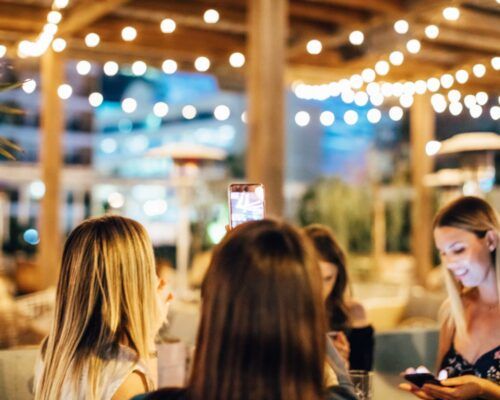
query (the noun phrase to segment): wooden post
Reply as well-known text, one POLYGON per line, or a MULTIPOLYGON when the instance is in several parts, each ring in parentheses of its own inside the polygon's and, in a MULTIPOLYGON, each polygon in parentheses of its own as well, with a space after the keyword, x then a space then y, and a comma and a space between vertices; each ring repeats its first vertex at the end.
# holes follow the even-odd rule
POLYGON ((435 114, 431 104, 429 95, 417 95, 410 114, 411 165, 412 177, 413 195, 411 234, 412 251, 416 264, 417 274, 417 278, 420 284, 424 284, 428 273, 432 267, 432 254, 433 250, 432 227, 433 210, 432 205, 432 193, 430 188, 424 185, 424 176, 433 171, 433 159, 426 155, 425 148, 428 141, 434 140, 435 136, 435 114))
POLYGON ((58 96, 57 90, 63 80, 63 62, 58 54, 49 49, 41 58, 41 137, 40 154, 41 176, 45 186, 45 194, 42 200, 39 227, 40 236, 39 253, 39 265, 45 287, 55 284, 58 278, 62 236, 60 226, 61 189, 60 178, 63 164, 62 137, 64 129, 64 111, 62 102, 58 96))
POLYGON ((288 0, 248 0, 249 15, 248 74, 248 140, 246 164, 247 179, 252 182, 259 182, 265 185, 266 195, 267 213, 278 216, 282 215, 284 206, 283 186, 284 182, 285 118, 285 87, 284 83, 285 61, 285 49, 288 13, 287 12, 288 0))

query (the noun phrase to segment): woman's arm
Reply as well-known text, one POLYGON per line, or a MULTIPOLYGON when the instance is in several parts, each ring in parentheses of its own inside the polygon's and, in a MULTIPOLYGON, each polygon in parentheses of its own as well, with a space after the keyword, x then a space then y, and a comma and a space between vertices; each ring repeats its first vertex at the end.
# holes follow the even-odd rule
POLYGON ((448 379, 441 382, 442 386, 431 385, 431 384, 423 386, 424 392, 434 397, 445 400, 453 400, 457 399, 464 400, 479 398, 487 400, 500 400, 500 386, 488 380, 471 375, 464 375, 459 377, 448 379))

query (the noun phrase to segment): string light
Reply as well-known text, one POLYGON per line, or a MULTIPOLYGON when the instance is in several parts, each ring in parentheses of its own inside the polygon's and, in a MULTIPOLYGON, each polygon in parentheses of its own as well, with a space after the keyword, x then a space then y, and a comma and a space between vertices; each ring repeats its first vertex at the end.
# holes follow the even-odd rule
POLYGON ((355 93, 351 90, 346 91, 342 92, 341 97, 342 101, 346 104, 350 104, 354 101, 355 95, 355 93))
POLYGON ((389 117, 394 121, 398 121, 402 119, 404 113, 402 108, 398 106, 394 106, 390 108, 389 113, 389 117))
POLYGON ((399 99, 401 106, 405 108, 408 108, 412 106, 414 102, 414 100, 413 96, 408 94, 403 94, 399 99))
POLYGON ((415 93, 420 94, 420 95, 425 93, 427 90, 427 85, 425 81, 423 80, 417 80, 415 83, 415 93))
POLYGON ((421 44, 419 40, 415 39, 412 39, 407 42, 406 47, 409 53, 416 54, 421 50, 421 44))
POLYGON ((55 8, 59 9, 63 9, 67 7, 69 3, 69 0, 54 0, 53 5, 55 8))
POLYGON ((459 19, 460 15, 460 10, 456 7, 448 7, 443 10, 442 14, 445 19, 451 21, 455 21, 459 19))
POLYGON ((0 58, 3 58, 5 55, 7 51, 7 47, 4 45, 0 45, 0 58))
POLYGON ((451 88, 449 87, 453 86, 454 80, 453 76, 450 74, 443 74, 441 77, 440 82, 442 87, 446 89, 451 88))
POLYGON ((363 106, 367 104, 369 99, 369 98, 366 92, 360 91, 355 94, 354 99, 355 104, 359 106, 363 106))
POLYGON ((466 107, 470 109, 471 108, 475 105, 476 105, 476 96, 469 94, 464 97, 464 103, 466 107))
POLYGON ((103 69, 104 73, 108 76, 113 76, 117 74, 119 70, 119 66, 116 62, 112 61, 108 61, 104 64, 103 69))
POLYGON ((166 59, 162 64, 162 69, 164 73, 169 74, 174 74, 177 70, 178 66, 176 61, 170 59, 166 59))
POLYGON ((358 30, 354 30, 356 31, 351 32, 349 36, 349 40, 352 45, 361 45, 364 41, 364 33, 358 30))
POLYGON ((472 70, 474 75, 478 78, 480 78, 484 76, 486 72, 486 69, 484 65, 479 63, 474 65, 472 70))
POLYGON ((368 83, 373 82, 376 78, 376 74, 374 70, 370 68, 366 68, 362 71, 361 75, 363 80, 368 83))
POLYGON ((321 53, 322 51, 322 44, 319 40, 315 39, 313 39, 308 42, 306 46, 306 49, 309 54, 316 55, 321 53))
POLYGON ((461 98, 461 92, 455 89, 449 91, 447 96, 450 102, 459 102, 461 98))
POLYGON ((439 141, 432 140, 428 142, 427 143, 425 148, 427 156, 432 156, 438 153, 442 145, 439 141))
POLYGON ((456 116, 460 115, 463 110, 463 107, 461 103, 459 102, 453 102, 449 105, 449 109, 450 113, 454 116, 456 116))
POLYGON ((375 64, 375 70, 378 75, 383 76, 387 75, 390 69, 390 66, 388 62, 383 60, 379 61, 375 64))
POLYGON ((207 71, 210 67, 210 61, 207 57, 201 56, 195 60, 195 61, 194 65, 197 71, 198 70, 199 72, 203 72, 207 71))
POLYGON ((54 24, 58 24, 61 22, 62 18, 62 14, 58 11, 52 10, 54 11, 50 11, 47 16, 47 21, 50 23, 54 24))
POLYGON ((370 101, 372 105, 376 106, 380 106, 382 105, 384 101, 384 97, 382 94, 378 93, 371 96, 370 97, 370 101))
POLYGON ((468 72, 463 69, 459 70, 455 73, 455 79, 456 79, 458 83, 463 84, 467 82, 469 78, 469 76, 468 72))
POLYGON ((56 24, 50 23, 48 23, 44 25, 43 30, 45 33, 52 37, 57 33, 58 27, 56 24))
POLYGON ((231 113, 229 107, 228 107, 225 105, 218 105, 214 110, 214 117, 219 121, 223 121, 227 120, 230 116, 231 113))
POLYGON ((431 103, 436 113, 441 113, 445 111, 447 106, 446 98, 442 95, 437 93, 431 96, 431 103))
POLYGON ((124 28, 123 28, 121 32, 122 39, 125 41, 133 41, 137 36, 137 31, 135 28, 128 26, 124 28))
POLYGON ((428 25, 425 29, 425 35, 430 39, 436 39, 439 35, 439 27, 435 25, 428 25))
POLYGON ((359 118, 358 114, 356 111, 352 110, 349 110, 344 113, 344 122, 349 125, 351 125, 351 126, 356 124, 359 118))
POLYGON ((335 116, 333 112, 329 111, 323 111, 320 115, 320 123, 324 126, 332 126, 335 120, 335 116))
POLYGON ((63 84, 58 87, 57 92, 59 97, 64 100, 69 99, 71 96, 73 91, 72 87, 68 84, 63 84))
POLYGON ((396 66, 400 66, 404 61, 404 56, 402 52, 398 51, 392 51, 389 56, 389 60, 391 63, 392 64, 396 66))
POLYGON ((362 87, 364 82, 362 76, 358 74, 355 74, 351 76, 349 80, 350 82, 351 87, 355 89, 358 89, 362 87))
POLYGON ((91 70, 91 66, 90 62, 85 60, 80 60, 76 65, 76 69, 78 74, 84 76, 89 74, 91 70))
POLYGON ((490 115, 493 120, 498 121, 496 120, 500 119, 500 107, 498 106, 493 106, 490 110, 490 115))
POLYGON ((491 65, 495 71, 500 69, 500 57, 496 56, 491 59, 491 65))
POLYGON ((103 100, 103 96, 102 94, 97 92, 94 92, 90 94, 88 100, 89 100, 89 104, 93 107, 98 107, 102 104, 103 100))
POLYGON ((482 91, 475 94, 477 95, 475 96, 477 104, 478 104, 481 106, 485 105, 488 101, 488 95, 486 92, 482 91))
POLYGON ((153 111, 154 115, 160 118, 161 118, 165 117, 168 113, 169 112, 169 108, 167 104, 163 102, 158 102, 154 104, 153 111))
POLYGON ((479 105, 473 105, 469 110, 470 114, 472 118, 476 119, 480 117, 483 111, 482 107, 479 105))
POLYGON ((374 124, 378 123, 381 119, 381 113, 378 109, 374 108, 371 108, 367 113, 367 118, 370 123, 374 124))
POLYGON ((187 105, 182 108, 182 114, 185 119, 191 120, 195 118, 197 114, 197 112, 196 108, 192 105, 187 105))
POLYGON ((162 20, 160 24, 160 28, 163 33, 165 33, 169 34, 174 32, 176 28, 176 23, 173 19, 167 18, 166 18, 162 20))
POLYGON ((236 53, 232 53, 229 59, 230 65, 234 68, 241 68, 245 63, 245 57, 242 53, 238 52, 234 52, 236 53))
POLYGON ((310 120, 310 116, 308 112, 304 111, 300 111, 295 114, 295 122, 298 126, 303 127, 307 126, 309 124, 310 120))
POLYGON ((204 18, 205 23, 210 24, 214 24, 218 22, 220 17, 219 12, 214 9, 209 9, 205 11, 204 15, 203 19, 204 18))
POLYGON ((144 75, 147 71, 147 65, 144 61, 138 60, 140 61, 135 61, 132 65, 131 70, 132 68, 132 73, 136 76, 140 76, 144 75))
POLYGON ((34 92, 35 90, 37 85, 35 80, 34 79, 30 79, 22 84, 22 89, 25 93, 30 94, 34 92))
POLYGON ((247 113, 245 110, 244 112, 242 112, 241 116, 241 120, 245 125, 248 121, 247 113))
POLYGON ((439 79, 432 77, 427 80, 427 89, 432 92, 435 92, 439 90, 441 84, 439 79))
POLYGON ((86 35, 85 39, 85 43, 87 46, 88 47, 96 47, 100 42, 100 38, 98 34, 94 33, 90 33, 86 35))
POLYGON ((67 45, 65 40, 61 38, 56 38, 52 43, 52 47, 55 52, 59 53, 65 50, 65 49, 67 45))
POLYGON ((137 108, 137 101, 133 98, 124 98, 121 104, 122 110, 126 113, 133 113, 137 108))
POLYGON ((409 29, 409 25, 407 21, 405 20, 399 20, 394 23, 394 30, 399 34, 405 34, 407 33, 409 29))

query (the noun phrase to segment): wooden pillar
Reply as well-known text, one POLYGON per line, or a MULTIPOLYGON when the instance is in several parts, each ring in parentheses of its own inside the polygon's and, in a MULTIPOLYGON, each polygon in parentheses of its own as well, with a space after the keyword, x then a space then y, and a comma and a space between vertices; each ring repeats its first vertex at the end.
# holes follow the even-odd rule
POLYGON ((427 142, 435 139, 435 114, 431 104, 429 95, 416 95, 410 114, 411 165, 412 177, 413 195, 411 234, 412 251, 416 264, 417 274, 417 278, 420 284, 424 284, 428 273, 432 267, 432 257, 433 249, 432 226, 433 213, 432 200, 432 193, 429 187, 424 186, 424 176, 433 171, 433 161, 431 157, 427 156, 425 149, 427 142))
POLYGON ((61 172, 63 165, 62 136, 64 129, 64 111, 62 102, 58 96, 57 90, 63 80, 63 62, 59 55, 50 49, 41 57, 41 135, 40 156, 41 176, 45 186, 45 194, 41 202, 41 209, 39 225, 40 238, 39 251, 39 265, 45 287, 56 283, 59 271, 60 254, 62 248, 61 243, 62 239, 60 225, 61 189, 61 172))
POLYGON ((266 192, 267 213, 278 216, 282 215, 284 206, 283 190, 285 165, 285 87, 284 82, 286 37, 288 13, 287 0, 248 0, 249 15, 248 74, 248 139, 246 165, 247 179, 252 182, 264 183, 266 192))

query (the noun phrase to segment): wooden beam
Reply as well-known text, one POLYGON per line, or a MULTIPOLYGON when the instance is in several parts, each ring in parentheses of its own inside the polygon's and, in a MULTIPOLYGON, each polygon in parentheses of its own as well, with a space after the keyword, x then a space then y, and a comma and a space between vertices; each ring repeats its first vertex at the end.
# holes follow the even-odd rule
POLYGON ((367 20, 368 14, 364 12, 345 10, 340 10, 332 6, 317 4, 290 2, 289 8, 291 16, 317 21, 340 24, 351 24, 362 23, 367 20))
POLYGON ((391 0, 308 0, 312 2, 327 4, 344 7, 351 8, 373 12, 382 13, 391 13, 402 12, 403 8, 399 2, 391 0))
POLYGON ((69 35, 84 28, 108 14, 122 5, 131 0, 98 0, 91 2, 87 1, 78 3, 76 6, 71 9, 71 13, 66 17, 64 18, 59 27, 58 34, 61 35, 69 35))
POLYGON ((62 236, 60 228, 61 189, 60 178, 63 163, 62 138, 64 127, 64 112, 62 103, 57 94, 57 89, 63 81, 63 63, 58 54, 49 49, 42 57, 41 62, 41 98, 41 136, 40 159, 42 174, 42 179, 45 185, 45 194, 42 200, 39 225, 40 238, 39 261, 45 286, 49 286, 56 283, 59 270, 60 257, 62 246, 62 236))
POLYGON ((287 0, 248 0, 249 14, 249 45, 248 52, 249 58, 248 93, 248 143, 246 165, 246 174, 249 181, 260 182, 265 185, 266 193, 267 212, 272 215, 281 216, 284 210, 284 197, 283 193, 285 166, 284 154, 285 146, 285 88, 284 83, 285 61, 285 46, 287 27, 287 0))
POLYGON ((411 165, 412 177, 412 184, 414 193, 411 218, 411 239, 412 251, 416 264, 417 277, 420 284, 425 285, 427 276, 432 267, 432 220, 433 216, 432 201, 432 193, 430 188, 424 185, 424 176, 433 171, 433 161, 431 157, 427 156, 425 149, 427 142, 435 139, 435 114, 431 104, 429 95, 416 95, 410 114, 411 165))

